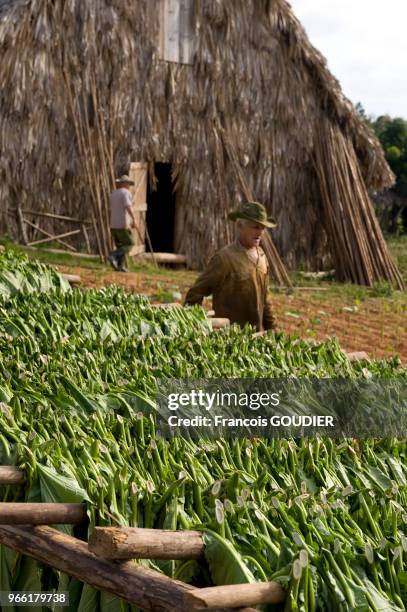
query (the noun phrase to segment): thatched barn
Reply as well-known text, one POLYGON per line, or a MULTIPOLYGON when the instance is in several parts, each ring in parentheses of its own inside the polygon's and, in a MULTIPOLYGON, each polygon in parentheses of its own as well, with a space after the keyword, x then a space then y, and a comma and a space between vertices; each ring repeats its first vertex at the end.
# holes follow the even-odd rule
MULTIPOLYGON (((201 267, 213 251, 233 238, 233 227, 227 220, 227 212, 248 195, 264 203, 279 223, 271 235, 286 266, 315 268, 334 264, 340 277, 369 284, 381 276, 397 281, 397 272, 391 262, 366 191, 389 187, 394 179, 378 142, 342 93, 338 81, 329 73, 324 58, 311 44, 286 0, 7 0, 0 0, 0 200, 3 230, 19 235, 18 209, 31 210, 29 237, 37 236, 35 210, 92 221, 88 240, 102 252, 109 246, 107 200, 115 174, 128 170, 133 161, 148 168, 147 225, 154 249, 185 253, 190 267, 201 267)), ((50 233, 70 229, 60 218, 58 228, 47 226, 50 233)))

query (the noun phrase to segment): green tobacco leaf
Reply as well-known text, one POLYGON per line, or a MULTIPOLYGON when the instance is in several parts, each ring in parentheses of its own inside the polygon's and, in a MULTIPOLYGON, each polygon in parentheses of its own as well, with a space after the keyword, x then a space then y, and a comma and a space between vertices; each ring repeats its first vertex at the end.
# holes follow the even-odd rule
POLYGON ((193 560, 189 560, 184 562, 179 566, 175 572, 174 578, 181 581, 186 583, 190 583, 200 572, 200 567, 197 561, 193 560))
MULTIPOLYGON (((80 503, 90 500, 85 490, 81 488, 75 479, 64 476, 57 473, 54 468, 38 464, 39 479, 41 492, 41 501, 52 503, 80 503)), ((69 535, 72 535, 72 526, 64 525, 59 525, 57 529, 69 535)))
MULTIPOLYGON (((32 558, 23 556, 20 560, 17 571, 17 578, 13 585, 13 590, 18 591, 42 591, 42 581, 41 583, 42 565, 32 558)), ((42 606, 30 606, 30 611, 37 612, 42 612, 42 606)))
MULTIPOLYGON (((13 591, 12 585, 13 571, 18 555, 19 554, 3 545, 0 545, 0 590, 5 591, 13 591)), ((2 606, 2 611, 7 612, 15 612, 16 608, 12 606, 2 606)))
POLYGON ((94 612, 99 610, 99 599, 100 593, 95 589, 88 584, 84 584, 82 591, 80 602, 76 612, 94 612))
POLYGON ((59 474, 54 468, 38 464, 38 468, 40 481, 42 501, 47 502, 79 503, 85 501, 89 501, 89 497, 84 489, 80 487, 76 480, 59 474))
POLYGON ((373 466, 367 466, 366 471, 369 475, 373 481, 382 491, 386 491, 392 487, 391 479, 378 468, 373 466))
POLYGON ((99 607, 100 612, 126 612, 128 608, 128 604, 122 600, 109 593, 104 592, 100 592, 100 609, 99 607))
POLYGON ((229 542, 216 533, 209 530, 204 530, 203 536, 205 547, 205 557, 208 564, 212 579, 215 585, 222 585, 246 583, 252 583, 256 581, 252 573, 245 564, 241 556, 229 542))
POLYGON ((368 592, 377 612, 402 612, 402 609, 395 604, 389 599, 384 597, 376 588, 371 581, 366 578, 363 581, 365 589, 368 592))

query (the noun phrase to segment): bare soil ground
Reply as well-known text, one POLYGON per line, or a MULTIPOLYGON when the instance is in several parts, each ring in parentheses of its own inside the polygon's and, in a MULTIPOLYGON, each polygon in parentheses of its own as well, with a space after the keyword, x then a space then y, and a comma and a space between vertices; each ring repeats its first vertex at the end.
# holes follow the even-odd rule
MULTIPOLYGON (((278 325, 279 329, 306 338, 322 340, 335 335, 344 349, 351 351, 365 351, 373 358, 385 358, 398 355, 403 363, 407 363, 407 298, 406 293, 397 292, 396 297, 367 297, 363 296, 359 299, 347 294, 335 296, 327 290, 313 290, 296 289, 290 294, 276 292, 273 297, 278 325)), ((132 291, 150 296, 154 302, 171 301, 182 301, 186 291, 193 282, 196 274, 185 270, 168 270, 154 271, 150 269, 125 274, 77 266, 57 265, 59 272, 80 275, 82 287, 99 287, 115 284, 132 291)), ((210 300, 204 304, 210 309, 210 300)))

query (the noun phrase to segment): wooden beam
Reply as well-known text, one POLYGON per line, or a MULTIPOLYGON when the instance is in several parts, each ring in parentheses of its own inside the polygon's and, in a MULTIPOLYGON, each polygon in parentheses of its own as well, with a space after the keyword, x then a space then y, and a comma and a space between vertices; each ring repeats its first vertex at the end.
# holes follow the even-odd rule
POLYGON ((17 467, 13 466, 0 466, 0 485, 17 485, 24 484, 26 480, 25 471, 17 467))
POLYGON ((258 337, 262 337, 266 335, 268 330, 262 330, 264 331, 260 331, 253 333, 253 337, 255 338, 258 337))
POLYGON ((284 602, 286 598, 286 593, 279 583, 273 582, 257 582, 259 583, 238 584, 212 587, 199 589, 185 595, 185 601, 190 610, 217 609, 222 607, 227 608, 234 608, 246 605, 273 604, 279 604, 284 602))
POLYGON ((125 559, 198 559, 203 555, 204 545, 201 532, 195 531, 177 531, 157 529, 139 528, 96 527, 89 538, 89 550, 99 556, 108 559, 120 560, 125 559))
POLYGON ((363 360, 369 360, 369 358, 368 354, 364 351, 350 352, 346 352, 345 350, 345 353, 350 362, 355 362, 363 360))
POLYGON ((182 306, 182 304, 178 302, 172 302, 170 303, 161 303, 151 304, 151 307, 156 308, 170 309, 173 308, 181 308, 182 306))
POLYGON ((186 256, 182 254, 170 253, 163 253, 157 252, 159 253, 153 252, 155 253, 144 253, 138 258, 148 261, 156 262, 158 264, 178 264, 176 265, 186 264, 187 260, 186 256))
POLYGON ((53 241, 57 241, 62 238, 74 235, 76 235, 82 231, 79 228, 78 230, 74 230, 46 238, 38 240, 28 243, 27 247, 28 246, 32 246, 40 244, 42 244, 53 241))
POLYGON ((24 246, 24 250, 28 250, 35 251, 42 253, 48 253, 66 255, 70 255, 71 257, 75 257, 92 260, 99 260, 101 259, 100 255, 77 252, 73 253, 67 250, 50 248, 46 249, 39 249, 34 246, 24 246))
POLYGON ((20 207, 21 206, 17 206, 17 210, 16 210, 18 222, 22 238, 23 244, 27 245, 28 243, 28 238, 25 225, 25 222, 22 211, 20 207))
POLYGON ((70 274, 60 273, 63 278, 71 284, 78 284, 81 282, 81 278, 80 275, 70 274))
POLYGON ((85 241, 87 252, 89 254, 91 253, 91 249, 90 244, 88 232, 85 224, 82 224, 81 228, 85 241))
POLYGON ((98 589, 111 593, 116 596, 147 611, 178 612, 189 612, 184 602, 184 595, 195 588, 182 582, 173 580, 166 576, 132 562, 127 562, 119 564, 99 558, 90 552, 86 543, 48 527, 35 527, 23 526, 19 527, 3 526, 0 529, 0 542, 5 545, 24 554, 28 555, 98 589))
POLYGON ((230 326, 230 320, 227 318, 217 318, 213 317, 208 319, 212 326, 213 331, 214 330, 219 329, 230 326))
POLYGON ((330 288, 328 287, 322 287, 316 286, 312 287, 304 286, 294 286, 290 288, 290 290, 301 291, 320 292, 325 292, 330 290, 330 288))
POLYGON ((53 238, 52 234, 51 234, 40 227, 38 225, 31 222, 26 219, 25 218, 25 223, 31 227, 35 229, 47 237, 55 239, 58 242, 67 248, 71 251, 76 252, 76 249, 63 240, 53 238))
POLYGON ((87 520, 86 505, 77 503, 30 503, 0 502, 0 525, 39 525, 62 524, 81 524, 87 520))
MULTIPOLYGON (((99 558, 89 551, 87 543, 45 526, 0 526, 0 543, 8 547, 65 573, 100 590, 110 593, 148 612, 190 612, 190 605, 185 603, 186 594, 198 591, 195 587, 168 577, 155 571, 130 561, 118 563, 99 558)), ((251 608, 239 608, 239 612, 257 612, 251 608)), ((224 608, 218 612, 227 612, 224 608)))
POLYGON ((78 218, 71 217, 47 212, 23 209, 22 212, 26 214, 43 217, 47 217, 49 218, 67 221, 82 224, 89 224, 93 223, 89 220, 82 220, 78 218))
POLYGON ((129 252, 129 256, 133 257, 138 256, 145 253, 145 244, 134 245, 129 252))

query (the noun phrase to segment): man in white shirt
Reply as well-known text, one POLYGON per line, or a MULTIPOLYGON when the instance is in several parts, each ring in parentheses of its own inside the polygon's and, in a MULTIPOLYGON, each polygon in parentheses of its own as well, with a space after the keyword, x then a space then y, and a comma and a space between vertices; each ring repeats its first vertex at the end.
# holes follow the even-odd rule
POLYGON ((117 248, 109 255, 108 260, 116 271, 127 272, 128 270, 126 265, 127 255, 134 243, 131 228, 136 227, 136 222, 132 207, 132 196, 129 188, 135 183, 126 174, 115 180, 117 188, 110 194, 110 210, 111 214, 110 225, 112 237, 117 248))

